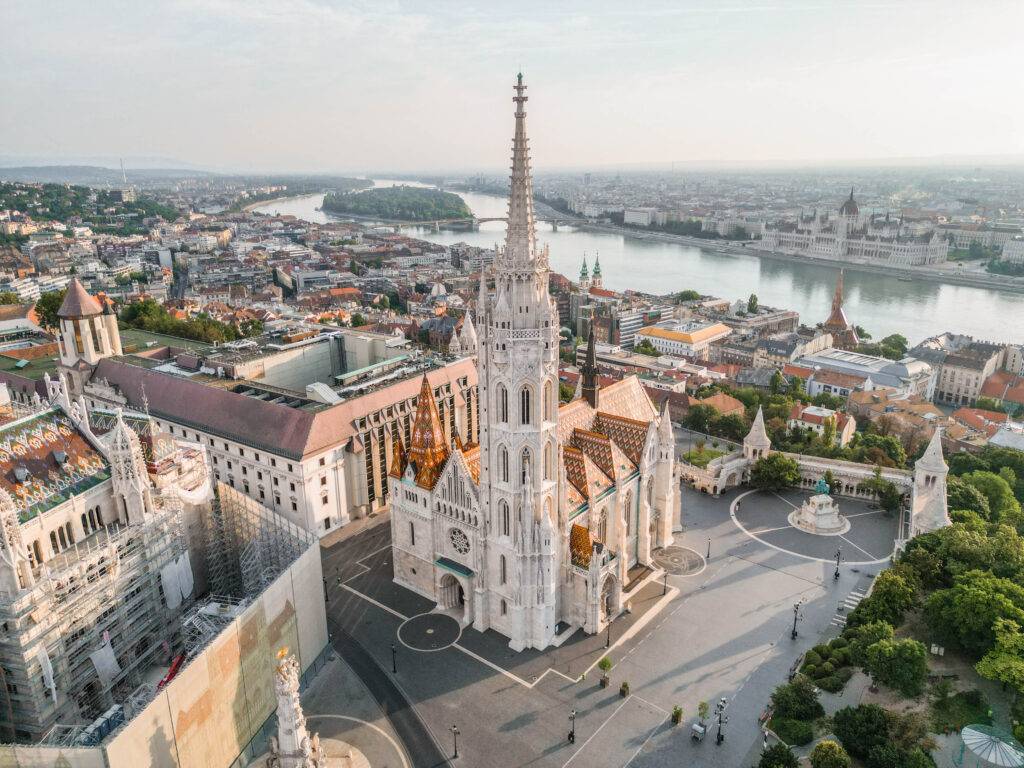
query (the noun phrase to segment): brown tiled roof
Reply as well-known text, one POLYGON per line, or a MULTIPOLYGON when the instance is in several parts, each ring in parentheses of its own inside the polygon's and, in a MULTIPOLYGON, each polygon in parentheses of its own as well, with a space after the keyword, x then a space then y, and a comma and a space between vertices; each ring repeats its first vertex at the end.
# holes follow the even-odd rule
POLYGON ((581 567, 589 567, 592 553, 592 544, 588 528, 577 524, 573 524, 570 533, 570 548, 572 564, 581 567))
POLYGON ((75 277, 69 285, 63 302, 57 313, 58 317, 71 318, 91 316, 101 314, 103 310, 98 301, 86 291, 79 280, 75 277))
POLYGON ((573 431, 572 444, 581 449, 601 470, 607 476, 612 479, 615 477, 614 464, 610 438, 605 435, 587 430, 577 429, 573 431))
POLYGON ((608 435, 622 450, 633 464, 639 465, 648 430, 648 423, 599 411, 592 426, 594 430, 608 435))
MULTIPOLYGON (((358 419, 396 402, 416 397, 421 388, 421 382, 412 377, 370 393, 318 411, 309 411, 264 401, 181 377, 146 369, 117 358, 106 358, 100 361, 93 376, 94 380, 106 380, 118 389, 133 407, 143 410, 143 392, 153 414, 186 426, 219 435, 253 447, 296 459, 315 454, 332 447, 346 445, 354 438, 354 450, 361 448, 355 423, 358 419)), ((471 386, 476 384, 476 369, 472 359, 466 358, 447 366, 429 371, 426 375, 433 388, 465 376, 471 386)))
POLYGON ((110 467, 103 455, 82 434, 65 414, 58 410, 49 410, 37 415, 4 424, 0 429, 0 488, 8 492, 19 508, 19 519, 25 521, 59 504, 110 477, 110 467), (59 464, 57 459, 57 452, 63 452, 65 460, 59 464), (24 480, 18 478, 19 469, 26 472, 24 480))

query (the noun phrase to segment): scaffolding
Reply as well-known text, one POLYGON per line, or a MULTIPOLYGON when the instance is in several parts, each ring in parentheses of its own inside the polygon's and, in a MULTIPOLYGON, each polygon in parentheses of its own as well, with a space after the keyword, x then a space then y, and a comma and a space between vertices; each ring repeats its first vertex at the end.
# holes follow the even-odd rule
POLYGON ((153 510, 144 522, 131 525, 116 523, 104 526, 33 571, 34 586, 15 595, 0 593, 0 622, 6 630, 0 638, 0 651, 9 703, 7 739, 22 741, 45 735, 61 744, 75 724, 100 719, 143 682, 143 673, 180 647, 180 615, 192 604, 189 596, 175 609, 168 608, 161 590, 161 569, 185 553, 181 504, 174 489, 153 493, 153 510), (107 679, 100 675, 93 655, 109 646, 114 661, 107 679), (45 664, 51 665, 53 686, 46 684, 45 664))

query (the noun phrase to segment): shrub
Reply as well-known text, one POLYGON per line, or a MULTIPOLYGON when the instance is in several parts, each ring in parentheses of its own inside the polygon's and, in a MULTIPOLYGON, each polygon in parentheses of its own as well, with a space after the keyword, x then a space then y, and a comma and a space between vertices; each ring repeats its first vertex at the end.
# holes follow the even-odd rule
POLYGON ((896 690, 908 697, 918 696, 923 690, 927 674, 927 653, 924 645, 916 640, 903 639, 901 640, 882 640, 868 647, 867 652, 867 663, 868 671, 876 681, 896 690))
POLYGON ((849 644, 847 640, 841 636, 833 639, 829 644, 830 648, 835 649, 845 649, 849 644))
POLYGON ((763 753, 758 764, 758 768, 798 768, 799 762, 787 746, 781 744, 776 744, 767 748, 763 753))
POLYGON ((813 728, 810 722, 785 718, 773 717, 769 724, 772 731, 786 744, 801 746, 811 742, 813 738, 813 728))
POLYGON ((847 768, 850 764, 850 759, 848 755, 841 745, 834 741, 830 740, 823 740, 816 745, 810 754, 810 760, 812 768, 847 768))
POLYGON ((812 721, 825 713, 818 699, 813 684, 806 676, 799 675, 790 683, 779 686, 772 694, 771 700, 776 716, 782 719, 790 719, 812 721))
POLYGON ((598 668, 606 675, 612 668, 613 664, 609 657, 603 657, 598 663, 598 668))
POLYGON ((824 644, 819 644, 812 649, 812 651, 819 655, 823 660, 828 659, 831 654, 831 649, 828 645, 824 644))
POLYGON ((845 682, 835 675, 831 675, 817 680, 817 684, 821 689, 830 693, 838 693, 843 689, 845 682))
POLYGON ((905 751, 893 744, 874 745, 870 750, 866 761, 868 768, 904 768, 905 762, 907 756, 905 751))
POLYGON ((822 677, 830 676, 834 673, 835 669, 831 662, 826 662, 819 668, 819 672, 822 677))
POLYGON ((885 744, 888 740, 888 716, 880 706, 870 704, 847 707, 836 712, 833 718, 833 730, 842 745, 850 755, 862 759, 866 758, 873 747, 885 744))
POLYGON ((844 684, 850 680, 853 675, 854 670, 849 667, 845 667, 838 670, 837 671, 835 676, 844 684))
POLYGON ((823 660, 821 656, 812 649, 805 654, 804 661, 805 665, 815 666, 820 666, 823 660))

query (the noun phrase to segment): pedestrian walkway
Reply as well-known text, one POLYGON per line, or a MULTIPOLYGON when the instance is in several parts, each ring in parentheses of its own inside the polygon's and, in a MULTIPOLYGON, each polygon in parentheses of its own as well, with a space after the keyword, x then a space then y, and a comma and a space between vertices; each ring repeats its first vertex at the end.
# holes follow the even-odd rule
POLYGON ((855 609, 866 596, 866 592, 856 587, 848 593, 842 600, 837 608, 836 612, 831 619, 830 624, 841 629, 845 627, 847 620, 846 616, 855 609))

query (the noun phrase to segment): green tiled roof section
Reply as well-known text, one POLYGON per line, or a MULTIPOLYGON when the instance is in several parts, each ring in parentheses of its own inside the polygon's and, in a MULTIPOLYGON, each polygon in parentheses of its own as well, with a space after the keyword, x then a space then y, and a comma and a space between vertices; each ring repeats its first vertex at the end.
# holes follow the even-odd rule
POLYGON ((441 567, 465 577, 471 577, 474 575, 474 571, 446 557, 440 557, 436 560, 436 564, 441 567))

